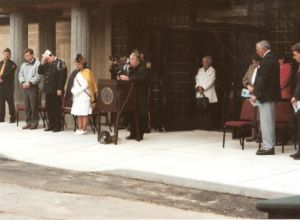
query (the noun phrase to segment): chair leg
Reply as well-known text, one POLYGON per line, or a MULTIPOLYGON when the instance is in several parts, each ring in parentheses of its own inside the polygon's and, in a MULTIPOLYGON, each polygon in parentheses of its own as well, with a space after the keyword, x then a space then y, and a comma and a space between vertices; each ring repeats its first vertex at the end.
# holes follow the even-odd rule
POLYGON ((76 132, 76 130, 78 127, 77 121, 77 117, 73 115, 74 123, 74 132, 76 132))
POLYGON ((98 114, 97 115, 93 117, 94 126, 95 130, 94 128, 94 135, 98 129, 97 120, 98 117, 100 117, 98 114))
POLYGON ((259 134, 259 139, 258 137, 259 143, 259 151, 261 148, 262 138, 262 134, 260 129, 259 134))
POLYGON ((223 131, 223 148, 225 148, 225 138, 226 128, 224 126, 223 131))
POLYGON ((16 115, 17 127, 19 124, 19 110, 18 112, 17 110, 16 115))
POLYGON ((244 137, 242 137, 242 150, 244 150, 244 137))

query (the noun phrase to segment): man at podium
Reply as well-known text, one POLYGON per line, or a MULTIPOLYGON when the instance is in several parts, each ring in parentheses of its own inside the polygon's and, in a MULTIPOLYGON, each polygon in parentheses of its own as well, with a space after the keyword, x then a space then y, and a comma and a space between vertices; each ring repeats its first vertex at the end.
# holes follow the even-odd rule
POLYGON ((146 125, 147 121, 148 107, 149 86, 151 77, 151 73, 141 62, 141 57, 137 52, 133 52, 130 56, 130 61, 129 76, 121 75, 117 77, 118 80, 129 81, 127 80, 133 81, 136 89, 136 106, 138 118, 139 126, 139 132, 136 131, 135 120, 134 114, 130 114, 130 135, 125 139, 135 139, 140 142, 143 138, 144 132, 146 125), (137 136, 138 132, 141 135, 137 136))

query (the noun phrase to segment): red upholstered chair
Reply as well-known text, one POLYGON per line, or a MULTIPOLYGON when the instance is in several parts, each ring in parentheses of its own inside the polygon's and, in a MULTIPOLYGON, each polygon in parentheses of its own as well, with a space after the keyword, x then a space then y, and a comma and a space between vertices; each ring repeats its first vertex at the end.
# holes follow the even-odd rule
POLYGON ((276 104, 275 110, 276 108, 275 119, 275 123, 276 141, 276 145, 280 143, 282 147, 282 153, 284 153, 284 147, 290 139, 293 139, 294 145, 296 150, 296 142, 294 120, 294 114, 292 106, 290 102, 288 101, 281 101, 276 104))
POLYGON ((225 146, 225 139, 226 129, 229 128, 236 128, 237 130, 237 134, 239 138, 243 151, 244 149, 244 140, 246 136, 245 135, 245 130, 248 128, 254 127, 257 125, 256 121, 257 123, 256 115, 257 117, 256 108, 253 107, 249 100, 244 100, 242 106, 240 117, 240 120, 236 121, 225 121, 223 129, 223 149, 225 146))

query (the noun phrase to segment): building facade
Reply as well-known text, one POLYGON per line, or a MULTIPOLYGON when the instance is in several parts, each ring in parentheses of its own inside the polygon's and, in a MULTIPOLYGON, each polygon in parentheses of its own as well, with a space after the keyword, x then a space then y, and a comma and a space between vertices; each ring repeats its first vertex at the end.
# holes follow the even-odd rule
MULTIPOLYGON (((11 47, 13 58, 19 65, 22 61, 23 49, 27 47, 33 48, 38 58, 45 49, 50 49, 66 62, 71 71, 76 53, 81 53, 88 57, 90 67, 98 78, 110 78, 108 59, 109 55, 119 55, 130 52, 133 48, 142 47, 147 57, 151 62, 154 75, 151 96, 153 117, 168 130, 185 130, 193 128, 194 94, 194 78, 201 61, 202 56, 209 55, 213 56, 213 65, 217 72, 216 88, 220 100, 214 117, 217 125, 221 126, 225 111, 232 100, 238 102, 238 90, 241 86, 241 79, 251 60, 251 56, 255 53, 255 42, 264 39, 270 40, 275 51, 288 53, 291 45, 299 40, 300 1, 295 0, 184 0, 48 0, 28 0, 25 5, 23 0, 12 0, 0 2, 0 48, 11 47)), ((236 117, 239 111, 236 104, 232 105, 231 117, 236 117)), ((16 97, 18 101, 22 101, 21 91, 17 88, 16 97)))

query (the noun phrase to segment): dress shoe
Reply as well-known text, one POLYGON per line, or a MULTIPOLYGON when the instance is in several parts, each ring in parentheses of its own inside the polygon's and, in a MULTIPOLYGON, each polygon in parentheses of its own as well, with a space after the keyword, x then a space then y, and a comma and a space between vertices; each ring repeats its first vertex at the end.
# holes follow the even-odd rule
POLYGON ((32 125, 28 124, 23 127, 21 128, 24 129, 30 129, 32 127, 30 126, 32 125))
POLYGON ((16 118, 13 116, 11 117, 10 118, 9 124, 10 123, 15 123, 16 122, 16 118))
POLYGON ((136 136, 131 134, 125 138, 128 140, 131 140, 136 139, 136 136))
POLYGON ((38 125, 33 125, 28 129, 32 130, 36 130, 38 127, 38 125))
POLYGON ((297 152, 291 155, 290 156, 290 157, 294 158, 297 157, 295 158, 300 158, 300 151, 297 151, 297 152))
POLYGON ((45 129, 43 130, 45 131, 51 131, 55 128, 49 127, 45 129))
POLYGON ((55 128, 54 127, 53 132, 59 132, 63 130, 59 128, 55 128))
POLYGON ((262 149, 264 148, 261 149, 256 152, 256 155, 275 155, 275 153, 274 148, 268 149, 262 149))
POLYGON ((300 152, 297 152, 288 156, 292 157, 296 156, 298 154, 300 154, 300 152))

